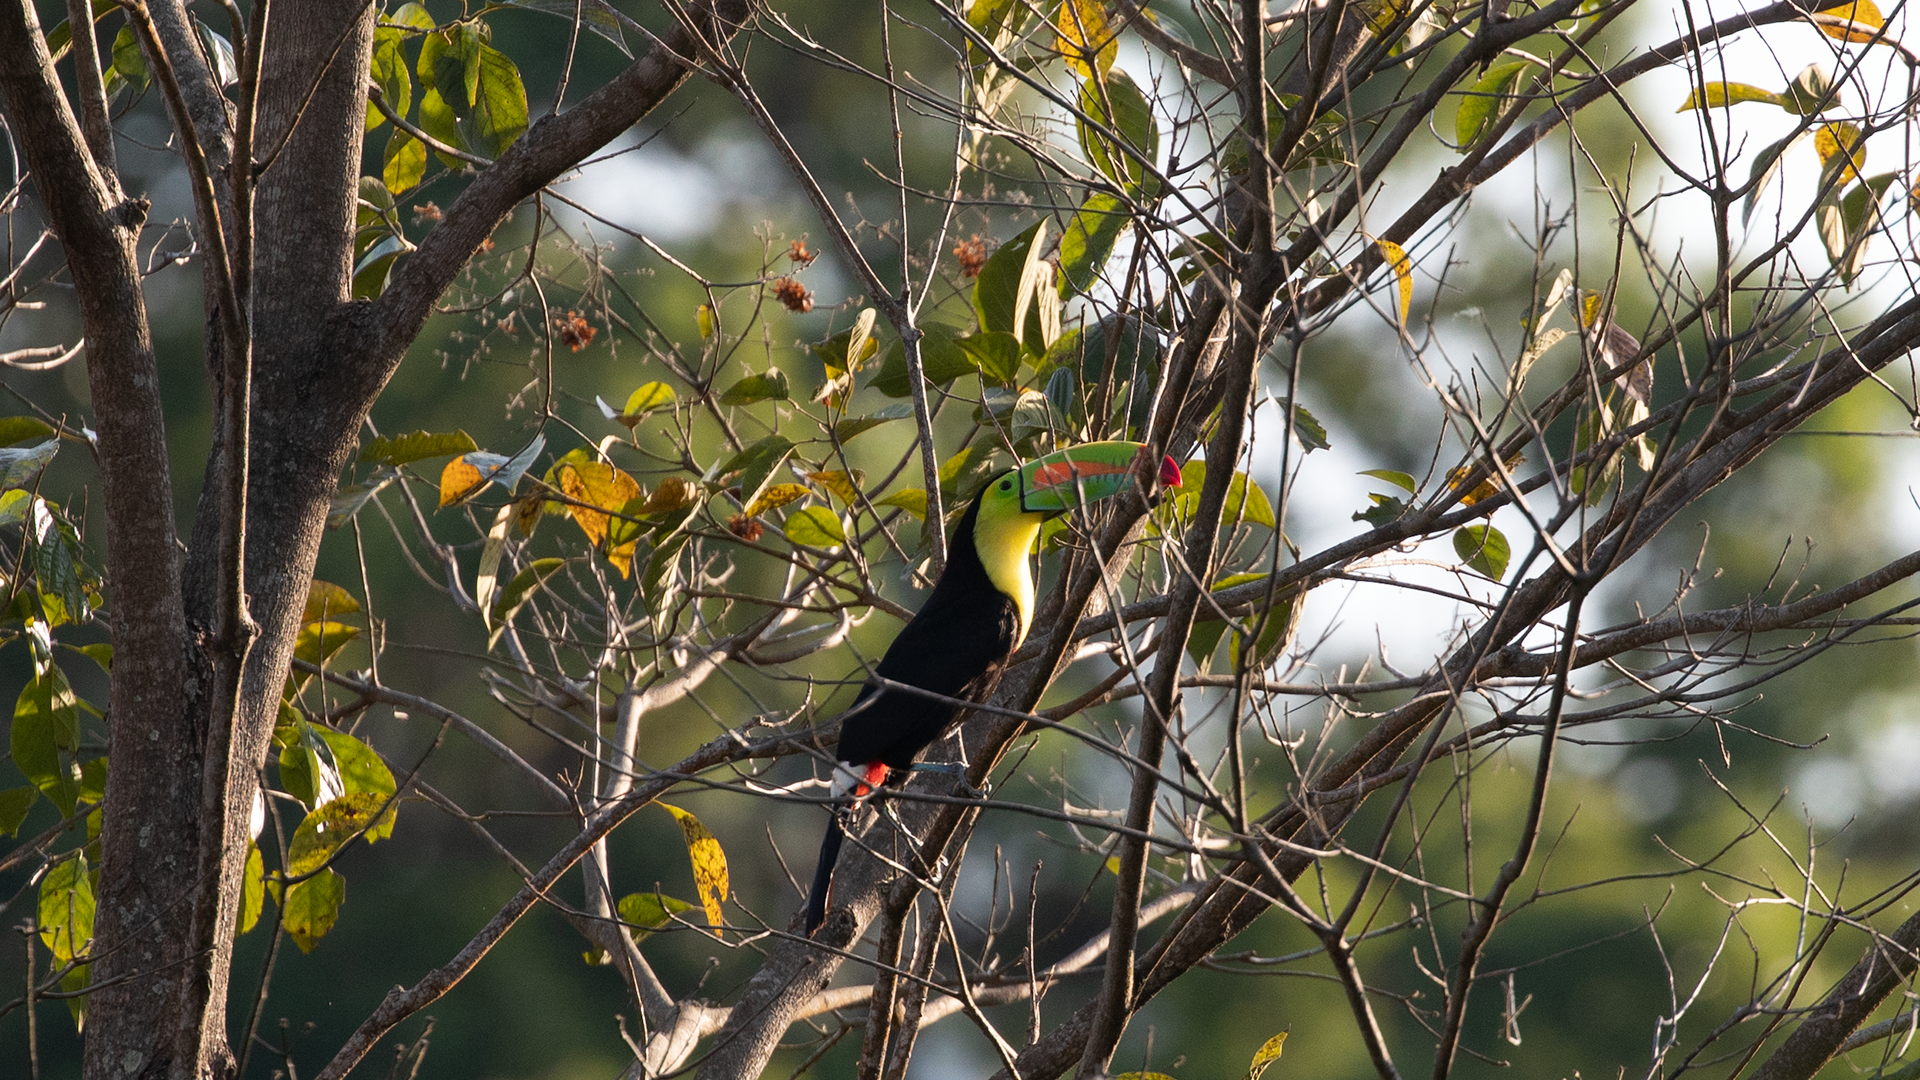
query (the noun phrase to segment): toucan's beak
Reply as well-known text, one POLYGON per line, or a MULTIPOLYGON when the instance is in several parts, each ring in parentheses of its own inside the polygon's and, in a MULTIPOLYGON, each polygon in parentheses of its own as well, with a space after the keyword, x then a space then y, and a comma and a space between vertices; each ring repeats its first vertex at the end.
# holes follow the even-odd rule
POLYGON ((1171 457, 1164 457, 1156 471, 1149 466, 1146 445, 1128 441, 1107 441, 1077 445, 1045 455, 1019 469, 1023 510, 1028 512, 1055 515, 1114 496, 1138 484, 1177 487, 1182 483, 1180 469, 1171 457))

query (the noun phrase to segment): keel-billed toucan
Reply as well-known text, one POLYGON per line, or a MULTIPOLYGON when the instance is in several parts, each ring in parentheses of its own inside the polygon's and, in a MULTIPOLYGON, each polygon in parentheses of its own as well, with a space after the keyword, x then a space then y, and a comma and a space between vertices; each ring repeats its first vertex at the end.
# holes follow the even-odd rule
MULTIPOLYGON (((1055 452, 992 478, 964 512, 949 544, 946 565, 926 603, 893 641, 874 672, 880 679, 958 701, 978 702, 991 692, 1007 662, 1025 639, 1033 613, 1034 591, 1028 556, 1043 523, 1049 518, 1139 485, 1179 486, 1182 474, 1170 457, 1155 469, 1142 444, 1115 441, 1085 444, 1055 452)), ((943 734, 962 709, 959 705, 870 680, 843 717, 832 784, 833 798, 862 800, 914 765, 915 759, 943 734)), ((837 811, 823 840, 805 918, 805 932, 810 935, 824 920, 833 872, 844 834, 837 811)))

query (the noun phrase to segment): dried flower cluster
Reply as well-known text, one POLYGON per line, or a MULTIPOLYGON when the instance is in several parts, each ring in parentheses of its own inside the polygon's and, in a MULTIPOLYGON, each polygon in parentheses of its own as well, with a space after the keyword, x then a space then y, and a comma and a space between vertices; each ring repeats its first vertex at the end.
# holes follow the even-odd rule
POLYGON ((987 244, 979 234, 974 234, 968 239, 957 244, 953 250, 963 277, 970 279, 978 277, 988 258, 987 244))
POLYGON ((556 330, 562 342, 574 353, 591 344, 598 331, 577 311, 570 310, 563 316, 556 316, 554 320, 556 330))
POLYGON ((764 533, 764 524, 756 518, 741 514, 736 514, 727 521, 727 528, 732 534, 749 543, 758 541, 764 533))
POLYGON ((774 282, 775 296, 786 309, 798 313, 806 313, 811 311, 813 306, 813 293, 795 278, 782 276, 774 282))

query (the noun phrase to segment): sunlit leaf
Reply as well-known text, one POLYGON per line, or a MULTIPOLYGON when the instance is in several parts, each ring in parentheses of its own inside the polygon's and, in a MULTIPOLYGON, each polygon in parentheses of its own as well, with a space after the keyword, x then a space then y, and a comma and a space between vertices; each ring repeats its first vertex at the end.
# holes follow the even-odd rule
POLYGON ((1472 148, 1487 128, 1507 105, 1531 63, 1525 59, 1492 65, 1483 77, 1467 90, 1456 114, 1456 148, 1463 153, 1472 148))
POLYGON ((519 503, 511 503, 499 509, 488 529, 475 577, 474 600, 480 610, 485 628, 491 632, 491 611, 492 601, 497 590, 499 568, 506 548, 507 528, 519 508, 519 503))
POLYGON ((1098 0, 1062 0, 1054 19, 1056 34, 1054 46, 1074 72, 1082 79, 1107 75, 1117 57, 1118 33, 1107 21, 1103 4, 1098 0))
POLYGON ((1288 1032, 1284 1031, 1275 1035, 1265 1042, 1253 1056, 1249 1064, 1249 1069, 1246 1080, 1259 1080, 1260 1076, 1270 1065, 1281 1057, 1284 1044, 1288 1036, 1288 1032))
MULTIPOLYGON (((407 131, 396 130, 389 135, 383 155, 382 179, 388 188, 397 195, 410 191, 423 181, 427 162, 427 146, 407 131)), ((369 116, 379 116, 378 112, 370 110, 369 116)))
POLYGON ((345 844, 355 837, 364 835, 370 843, 390 835, 395 801, 388 795, 372 792, 345 795, 327 802, 310 812, 294 832, 287 849, 287 873, 292 876, 305 876, 325 866, 345 844))
POLYGON ((585 461, 562 461, 554 471, 554 485, 575 502, 567 504, 567 511, 586 536, 589 543, 597 547, 606 536, 610 512, 618 511, 632 499, 640 495, 640 485, 630 474, 606 462, 589 460, 585 461))
POLYGON ((246 934, 256 925, 264 906, 265 886, 264 860, 257 844, 250 844, 242 878, 242 896, 236 924, 236 934, 246 934))
POLYGON ((1744 102, 1761 102, 1790 108, 1788 100, 1781 95, 1750 84, 1731 82, 1709 82, 1703 88, 1695 88, 1676 112, 1684 112, 1704 107, 1718 108, 1744 102))
POLYGON ((861 483, 864 479, 864 473, 849 474, 843 471, 817 471, 807 473, 806 478, 829 491, 845 505, 851 506, 858 501, 861 483))
POLYGON ((1399 320, 1402 326, 1406 326, 1413 294, 1412 261, 1400 245, 1388 240, 1375 238, 1374 242, 1381 252, 1385 263, 1394 275, 1397 289, 1399 320))
POLYGON ((1502 578, 1511 556, 1511 548, 1503 534, 1491 525, 1475 524, 1461 527, 1453 535, 1453 545, 1457 555, 1471 568, 1496 581, 1502 578))
POLYGON ((298 883, 286 890, 282 916, 284 928, 301 950, 310 953, 318 943, 335 925, 345 893, 345 879, 330 868, 309 879, 298 883))
POLYGON ((617 905, 618 916, 629 928, 636 940, 647 937, 647 931, 668 925, 678 913, 696 909, 693 904, 657 892, 630 894, 621 898, 617 905))
POLYGON ((41 942, 51 954, 56 967, 88 958, 94 934, 95 902, 87 861, 84 854, 76 852, 72 857, 56 863, 47 870, 40 883, 37 915, 41 942))
POLYGON ((360 628, 333 621, 322 621, 304 625, 296 638, 294 656, 298 659, 317 666, 323 666, 342 648, 360 634, 360 628))
POLYGON ((1367 509, 1354 512, 1351 516, 1352 521, 1365 522, 1377 528, 1384 526, 1399 518, 1406 510, 1406 504, 1399 498, 1377 493, 1368 493, 1370 505, 1367 509))
POLYGON ((783 531, 788 540, 795 544, 818 548, 830 548, 844 543, 846 539, 845 531, 838 515, 823 506, 803 507, 787 517, 783 531))
POLYGON ((1817 24, 1822 33, 1834 39, 1854 43, 1868 43, 1885 40, 1884 30, 1885 18, 1872 0, 1849 0, 1835 6, 1819 10, 1818 14, 1846 20, 1852 23, 1850 27, 1835 26, 1823 23, 1817 24))
POLYGON ((916 517, 925 520, 927 508, 927 496, 925 490, 917 488, 906 488, 895 492, 874 502, 876 506, 896 507, 907 511, 916 517))
POLYGON ((1867 152, 1863 135, 1858 125, 1847 120, 1822 123, 1814 132, 1815 146, 1822 166, 1824 186, 1830 179, 1842 187, 1858 179, 1865 166, 1867 152))
POLYGON ((812 495, 812 490, 805 485, 794 483, 768 485, 753 502, 745 507, 742 512, 749 517, 756 517, 778 508, 812 495))
MULTIPOLYGON (((1273 528, 1276 522, 1271 505, 1264 491, 1243 472, 1235 471, 1231 481, 1223 510, 1224 520, 1231 522, 1239 518, 1273 528)), ((1182 486, 1170 501, 1173 512, 1180 518, 1191 520, 1198 510, 1207 473, 1207 463, 1203 460, 1190 461, 1182 467, 1182 486)))
POLYGON ((27 416, 0 417, 0 447, 10 447, 31 439, 45 439, 53 436, 57 433, 54 428, 38 418, 27 416))
POLYGON ((682 828, 700 900, 710 928, 717 933, 724 924, 722 906, 730 890, 726 857, 718 840, 692 813, 662 802, 660 805, 671 813, 682 828))
POLYGON ((743 450, 717 469, 718 478, 736 477, 739 488, 739 498, 742 505, 750 505, 766 487, 776 471, 793 452, 793 443, 781 435, 770 435, 743 450))
POLYGON ((308 623, 323 621, 330 617, 358 613, 362 610, 360 603, 345 588, 316 578, 310 584, 302 621, 308 623))
POLYGON ((975 282, 974 303, 983 329, 1015 333, 1016 305, 1024 272, 1034 247, 1044 248, 1046 222, 1044 218, 1003 244, 987 261, 975 282))

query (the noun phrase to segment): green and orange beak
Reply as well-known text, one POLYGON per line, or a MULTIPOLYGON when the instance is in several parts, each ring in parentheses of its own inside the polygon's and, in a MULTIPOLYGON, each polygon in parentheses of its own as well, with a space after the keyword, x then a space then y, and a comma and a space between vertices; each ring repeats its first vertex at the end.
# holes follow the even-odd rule
POLYGON ((1163 456, 1156 469, 1147 446, 1131 441, 1104 441, 1078 445, 1044 455, 1018 469, 1022 510, 1031 513, 1058 514, 1114 496, 1138 484, 1142 491, 1150 494, 1156 486, 1180 487, 1181 471, 1172 458, 1163 456))

